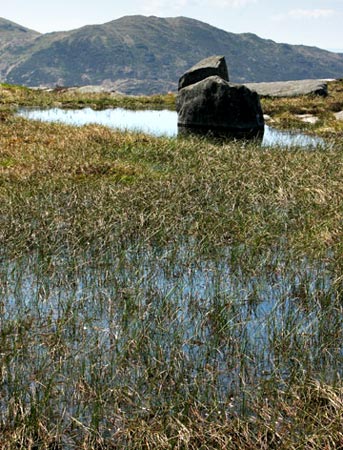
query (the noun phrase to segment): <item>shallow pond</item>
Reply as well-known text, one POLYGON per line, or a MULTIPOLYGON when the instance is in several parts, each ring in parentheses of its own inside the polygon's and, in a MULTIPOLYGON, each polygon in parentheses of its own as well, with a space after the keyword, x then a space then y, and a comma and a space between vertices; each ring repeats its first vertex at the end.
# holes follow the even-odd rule
MULTIPOLYGON (((178 132, 177 121, 177 114, 175 111, 163 110, 131 110, 120 108, 102 110, 98 111, 88 108, 76 110, 56 108, 50 109, 20 109, 18 113, 21 117, 49 122, 58 122, 75 125, 83 125, 94 123, 107 126, 115 129, 135 131, 143 132, 157 136, 165 136, 172 137, 177 136, 178 132)), ((289 147, 295 146, 312 147, 323 144, 323 140, 319 138, 308 136, 302 133, 296 132, 288 132, 280 131, 266 125, 263 138, 262 145, 266 146, 279 145, 289 147)))
MULTIPOLYGON (((97 390, 104 392, 120 392, 130 386, 137 394, 132 404, 123 407, 129 411, 169 405, 171 399, 195 396, 203 402, 216 402, 226 405, 228 397, 236 409, 242 407, 242 389, 251 390, 262 380, 278 383, 308 371, 329 381, 342 371, 341 345, 342 327, 342 308, 336 304, 330 271, 324 264, 303 260, 294 262, 277 253, 269 261, 267 270, 264 257, 252 270, 233 262, 248 255, 244 249, 228 250, 218 258, 203 258, 189 245, 177 245, 163 248, 131 247, 109 251, 101 255, 87 251, 79 258, 54 257, 45 261, 38 255, 4 266, 2 274, 7 281, 3 284, 0 323, 3 330, 2 353, 9 356, 4 361, 4 385, 0 411, 14 395, 44 394, 44 387, 49 383, 61 389, 53 402, 78 418, 88 416, 89 400, 79 401, 78 383, 85 379, 97 390)), ((106 407, 114 408, 110 400, 106 407)))

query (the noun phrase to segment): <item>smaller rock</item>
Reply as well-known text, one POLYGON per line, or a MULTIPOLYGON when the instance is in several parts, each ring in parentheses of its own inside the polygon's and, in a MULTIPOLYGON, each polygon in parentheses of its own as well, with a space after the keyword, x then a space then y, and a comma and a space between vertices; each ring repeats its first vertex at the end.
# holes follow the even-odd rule
POLYGON ((114 89, 110 88, 109 89, 104 87, 105 86, 97 85, 86 85, 84 86, 68 88, 69 93, 70 92, 74 92, 80 94, 94 94, 109 93, 114 91, 114 89))
POLYGON ((183 74, 179 80, 178 89, 179 90, 188 86, 194 84, 207 78, 211 76, 218 76, 224 80, 229 82, 229 77, 226 62, 224 56, 212 56, 202 60, 196 64, 183 74))
POLYGON ((298 115, 294 115, 298 118, 303 122, 307 123, 314 124, 318 122, 319 118, 311 114, 296 114, 298 115))
POLYGON ((338 120, 343 121, 343 111, 341 111, 334 114, 334 115, 337 121, 338 120))
POLYGON ((275 122, 270 115, 264 114, 263 113, 263 117, 265 122, 269 122, 271 123, 275 122))
POLYGON ((255 83, 245 83, 245 85, 251 89, 256 91, 260 96, 273 97, 289 97, 307 95, 312 95, 327 96, 328 92, 327 80, 293 80, 291 81, 265 82, 255 83))

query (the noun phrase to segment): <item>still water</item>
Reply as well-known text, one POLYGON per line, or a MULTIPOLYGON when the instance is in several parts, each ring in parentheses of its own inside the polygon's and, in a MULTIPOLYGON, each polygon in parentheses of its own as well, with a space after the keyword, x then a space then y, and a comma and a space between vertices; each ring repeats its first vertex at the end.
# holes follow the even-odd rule
MULTIPOLYGON (((57 122, 79 126, 94 123, 110 127, 116 129, 142 132, 158 136, 174 137, 178 135, 177 118, 177 114, 175 111, 163 110, 142 110, 138 111, 119 108, 102 110, 98 111, 88 108, 77 110, 55 108, 50 109, 20 109, 18 113, 20 116, 34 120, 39 120, 47 122, 57 122)), ((323 144, 323 139, 313 137, 297 132, 288 132, 280 131, 266 125, 262 144, 263 146, 280 145, 288 147, 296 146, 311 147, 323 144)))
MULTIPOLYGON (((263 380, 271 386, 299 379, 307 372, 313 377, 329 382, 342 375, 342 358, 341 341, 343 322, 342 307, 334 290, 329 265, 304 259, 296 262, 280 251, 267 258, 256 259, 252 271, 241 259, 249 258, 248 248, 228 249, 216 257, 202 257, 190 243, 176 242, 164 247, 141 245, 115 246, 102 252, 92 248, 80 255, 56 255, 46 261, 39 252, 16 262, 4 265, 2 273, 7 282, 3 284, 0 321, 7 347, 2 348, 3 390, 0 400, 0 411, 7 411, 11 399, 16 395, 28 406, 40 395, 53 411, 63 411, 83 423, 88 423, 97 405, 97 397, 82 396, 80 380, 90 383, 95 392, 126 392, 127 386, 135 392, 133 399, 122 405, 128 416, 147 408, 168 407, 175 398, 198 398, 204 403, 215 401, 229 414, 245 410, 245 394, 254 391, 263 380), (168 380, 181 380, 169 387, 169 382, 159 381, 159 373, 168 380), (17 342, 17 351, 9 347, 12 341, 17 342)), ((101 408, 103 418, 111 417, 114 401, 110 398, 101 408)))

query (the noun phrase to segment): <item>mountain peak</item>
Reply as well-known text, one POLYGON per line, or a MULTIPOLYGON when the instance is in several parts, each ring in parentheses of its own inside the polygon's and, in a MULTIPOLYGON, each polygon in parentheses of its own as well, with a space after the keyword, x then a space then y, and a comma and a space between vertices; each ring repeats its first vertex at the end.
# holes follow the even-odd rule
POLYGON ((0 32, 16 32, 29 33, 39 35, 40 33, 25 27, 21 25, 4 18, 0 17, 0 32))

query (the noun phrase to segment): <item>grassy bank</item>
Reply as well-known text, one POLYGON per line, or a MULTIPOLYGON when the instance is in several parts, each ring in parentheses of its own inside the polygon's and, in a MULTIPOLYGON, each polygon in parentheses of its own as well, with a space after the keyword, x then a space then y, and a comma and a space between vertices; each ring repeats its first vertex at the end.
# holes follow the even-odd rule
MULTIPOLYGON (((343 149, 340 135, 313 151, 305 148, 262 148, 255 142, 212 143, 201 139, 159 139, 140 134, 118 133, 97 125, 78 127, 30 122, 11 114, 13 104, 25 103, 17 97, 3 100, 0 121, 1 286, 0 291, 0 443, 2 448, 90 449, 334 449, 342 446, 342 348, 343 318, 342 293, 342 202, 343 149)), ((33 96, 30 104, 43 102, 33 96)))
POLYGON ((116 92, 110 93, 81 93, 77 90, 60 88, 44 90, 37 90, 15 85, 0 84, 0 103, 3 109, 6 106, 12 109, 19 105, 21 106, 77 108, 91 107, 95 109, 100 109, 118 107, 123 107, 133 109, 141 109, 150 108, 154 109, 163 108, 174 109, 175 96, 172 94, 147 96, 126 96, 116 92))

